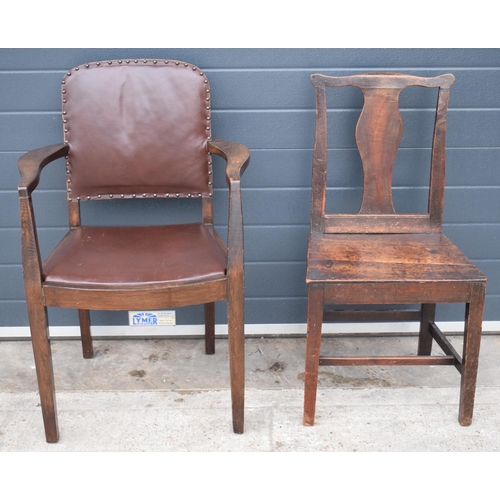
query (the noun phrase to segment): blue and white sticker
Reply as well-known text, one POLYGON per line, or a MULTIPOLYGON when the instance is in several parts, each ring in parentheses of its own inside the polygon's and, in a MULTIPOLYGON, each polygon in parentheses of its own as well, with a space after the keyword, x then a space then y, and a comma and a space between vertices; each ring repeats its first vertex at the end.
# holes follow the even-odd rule
POLYGON ((175 325, 175 311, 129 311, 129 326, 170 326, 175 325))

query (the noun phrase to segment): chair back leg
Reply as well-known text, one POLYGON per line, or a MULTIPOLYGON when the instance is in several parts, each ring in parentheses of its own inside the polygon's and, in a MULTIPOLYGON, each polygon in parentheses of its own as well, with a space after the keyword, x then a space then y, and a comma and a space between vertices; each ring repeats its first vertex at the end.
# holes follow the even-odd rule
POLYGON ((87 359, 93 358, 93 344, 91 335, 90 324, 90 312, 87 310, 78 310, 79 320, 80 326, 83 357, 87 359))
POLYGON ((432 343, 432 334, 431 336, 429 325, 434 322, 435 318, 436 304, 421 304, 421 314, 420 327, 418 347, 418 355, 423 355, 427 356, 431 355, 432 343))
POLYGON ((205 334, 205 354, 215 354, 215 303, 205 303, 204 306, 205 334))

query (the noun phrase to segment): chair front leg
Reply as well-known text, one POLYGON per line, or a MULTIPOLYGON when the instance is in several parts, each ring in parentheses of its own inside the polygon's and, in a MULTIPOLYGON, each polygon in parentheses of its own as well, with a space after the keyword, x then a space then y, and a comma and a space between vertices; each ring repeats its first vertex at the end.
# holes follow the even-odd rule
POLYGON ((47 316, 47 311, 42 302, 40 297, 33 298, 27 297, 27 302, 35 364, 46 438, 47 442, 52 443, 57 442, 59 438, 55 392, 55 387, 53 371, 51 348, 48 329, 47 316))
POLYGON ((308 290, 308 305, 307 328, 305 374, 304 407, 303 424, 307 426, 314 426, 315 415, 317 386, 321 339, 323 316, 323 285, 309 285, 308 290))
POLYGON ((244 304, 243 281, 243 271, 240 276, 233 276, 228 287, 228 340, 230 371, 232 403, 233 431, 238 434, 242 434, 244 430, 244 396, 245 374, 244 339, 244 304))
POLYGON ((466 304, 465 323, 462 364, 459 416, 459 423, 463 426, 469 426, 472 422, 478 365, 485 295, 485 285, 482 283, 475 283, 472 287, 470 303, 466 304))

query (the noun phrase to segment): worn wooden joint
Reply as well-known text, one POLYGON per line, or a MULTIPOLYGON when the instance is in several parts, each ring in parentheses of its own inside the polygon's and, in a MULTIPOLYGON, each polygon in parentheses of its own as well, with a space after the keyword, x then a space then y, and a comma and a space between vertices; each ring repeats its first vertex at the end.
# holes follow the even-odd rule
POLYGON ((208 151, 224 158, 227 162, 226 171, 226 179, 229 185, 231 181, 239 180, 249 164, 250 154, 248 148, 241 144, 233 142, 221 140, 213 140, 208 142, 208 151))
POLYGON ((49 163, 57 159, 67 155, 69 149, 69 145, 58 144, 32 150, 21 156, 18 162, 18 167, 22 176, 21 181, 18 186, 18 192, 20 197, 29 197, 38 184, 42 169, 49 163))

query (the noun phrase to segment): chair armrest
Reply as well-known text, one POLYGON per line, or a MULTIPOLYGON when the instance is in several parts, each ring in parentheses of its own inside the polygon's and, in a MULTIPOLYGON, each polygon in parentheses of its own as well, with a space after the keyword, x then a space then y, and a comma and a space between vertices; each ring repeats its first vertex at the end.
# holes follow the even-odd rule
POLYGON ((69 149, 69 145, 58 144, 36 149, 28 152, 21 157, 18 162, 18 167, 22 177, 18 187, 19 196, 26 198, 30 196, 33 191, 38 185, 41 171, 47 164, 59 158, 66 156, 69 149))
MULTIPOLYGON (((240 144, 232 142, 220 140, 214 140, 208 142, 208 148, 209 152, 222 156, 227 162, 226 169, 226 179, 229 186, 229 213, 227 242, 228 258, 229 296, 234 298, 239 294, 243 294, 244 272, 243 243, 243 222, 240 178, 248 165, 250 156, 249 149, 240 144)), ((243 300, 242 295, 239 299, 243 300)))
POLYGON ((250 157, 250 153, 247 147, 238 143, 221 140, 213 140, 208 142, 208 151, 224 158, 227 162, 226 171, 226 179, 229 185, 231 181, 239 181, 241 177, 248 165, 250 157))

